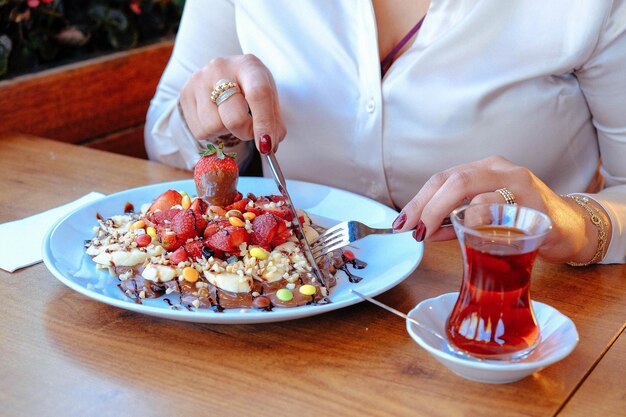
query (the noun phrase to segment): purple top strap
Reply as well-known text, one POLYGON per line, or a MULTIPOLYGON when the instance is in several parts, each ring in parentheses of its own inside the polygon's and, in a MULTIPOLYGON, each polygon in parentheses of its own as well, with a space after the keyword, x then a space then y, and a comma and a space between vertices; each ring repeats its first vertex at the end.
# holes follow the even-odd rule
POLYGON ((387 71, 391 65, 393 60, 396 55, 408 42, 417 32, 420 28, 426 16, 425 14, 417 23, 399 42, 384 58, 380 63, 381 67, 381 77, 384 76, 387 71))

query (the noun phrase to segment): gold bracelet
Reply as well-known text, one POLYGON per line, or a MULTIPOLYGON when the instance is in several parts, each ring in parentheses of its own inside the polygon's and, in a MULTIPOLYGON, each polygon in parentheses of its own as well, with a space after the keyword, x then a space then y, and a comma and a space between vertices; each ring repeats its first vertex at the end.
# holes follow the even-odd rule
POLYGON ((577 267, 590 265, 598 262, 603 258, 607 237, 607 231, 608 225, 602 218, 598 210, 589 203, 590 199, 585 196, 572 195, 568 194, 562 196, 571 199, 577 204, 587 211, 590 217, 591 223, 597 228, 598 236, 598 244, 593 258, 588 262, 581 263, 573 262, 567 262, 568 265, 577 267))

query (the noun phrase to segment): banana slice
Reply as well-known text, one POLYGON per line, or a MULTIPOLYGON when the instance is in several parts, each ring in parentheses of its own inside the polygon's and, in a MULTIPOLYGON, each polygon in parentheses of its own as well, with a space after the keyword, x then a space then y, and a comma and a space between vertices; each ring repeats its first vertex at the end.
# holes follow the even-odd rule
POLYGON ((128 251, 124 250, 106 251, 100 249, 100 253, 93 258, 93 261, 104 266, 134 266, 143 264, 149 255, 146 251, 142 251, 137 249, 132 249, 128 251))
POLYGON ((176 270, 170 266, 157 264, 149 264, 143 271, 141 275, 146 279, 155 282, 166 282, 170 281, 176 277, 176 270))
POLYGON ((222 290, 237 293, 242 292, 246 293, 251 291, 252 283, 252 278, 245 275, 242 276, 234 273, 225 272, 216 274, 210 271, 205 271, 204 274, 209 282, 222 290))
POLYGON ((310 226, 306 225, 303 225, 303 230, 305 237, 308 242, 313 242, 319 235, 319 233, 314 229, 310 226))

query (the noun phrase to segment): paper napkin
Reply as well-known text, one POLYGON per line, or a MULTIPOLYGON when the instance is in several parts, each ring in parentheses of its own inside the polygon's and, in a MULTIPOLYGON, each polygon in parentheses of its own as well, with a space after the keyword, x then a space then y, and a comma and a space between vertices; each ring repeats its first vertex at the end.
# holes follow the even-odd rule
POLYGON ((97 192, 90 193, 74 201, 59 207, 16 221, 0 224, 0 268, 10 272, 42 261, 42 251, 43 241, 48 230, 60 219, 75 209, 87 203, 101 198, 105 195, 97 192))

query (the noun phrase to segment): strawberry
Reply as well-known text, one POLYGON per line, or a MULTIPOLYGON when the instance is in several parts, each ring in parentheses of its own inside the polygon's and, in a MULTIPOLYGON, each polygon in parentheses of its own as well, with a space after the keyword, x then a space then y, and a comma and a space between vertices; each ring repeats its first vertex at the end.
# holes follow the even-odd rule
POLYGON ((219 218, 213 220, 209 222, 204 231, 203 236, 206 240, 207 239, 214 234, 219 230, 231 225, 230 224, 229 220, 225 218, 219 218))
POLYGON ((346 262, 350 262, 355 260, 356 257, 352 251, 348 249, 343 249, 343 257, 346 262))
POLYGON ((154 212, 147 212, 147 219, 156 226, 164 225, 169 222, 170 224, 176 214, 181 210, 179 209, 164 209, 166 210, 161 210, 154 212))
POLYGON ((190 209, 185 209, 181 210, 177 210, 172 218, 170 223, 165 222, 162 224, 157 225, 157 232, 161 240, 161 244, 166 250, 171 251, 178 249, 181 246, 189 239, 199 236, 205 229, 207 222, 201 215, 190 209))
POLYGON ((166 210, 176 205, 180 205, 182 201, 182 195, 177 191, 171 189, 166 191, 156 198, 148 209, 148 213, 153 213, 159 210, 166 210))
POLYGON ((246 211, 246 207, 248 203, 250 200, 246 198, 235 202, 223 208, 227 212, 231 210, 237 210, 243 213, 246 211))
POLYGON ((171 230, 181 238, 186 240, 200 235, 204 230, 207 225, 207 221, 202 216, 190 209, 182 210, 173 217, 171 224, 171 230))
MULTIPOLYGON (((255 203, 255 207, 259 209, 265 213, 271 213, 288 221, 291 221, 293 218, 293 213, 286 204, 284 197, 280 196, 273 195, 259 198, 255 203)), ((249 207, 247 211, 252 211, 249 207)))
POLYGON ((235 154, 231 153, 225 154, 223 151, 223 143, 217 147, 209 143, 206 150, 201 153, 201 157, 194 168, 194 179, 196 186, 198 196, 210 205, 225 206, 233 203, 238 193, 236 187, 239 173, 237 164, 235 158, 235 154))
POLYGON ((232 254, 239 254, 240 252, 239 246, 244 242, 249 243, 250 240, 250 236, 244 228, 232 226, 228 226, 217 231, 206 240, 207 245, 214 250, 232 254))
POLYGON ((192 203, 190 207, 190 209, 201 215, 206 214, 208 207, 207 203, 203 200, 200 198, 196 198, 192 203))
POLYGON ((180 248, 185 250, 189 257, 193 260, 197 259, 198 258, 202 258, 203 254, 202 252, 203 242, 200 240, 193 240, 184 244, 184 247, 180 248))
POLYGON ((293 233, 292 229, 286 226, 285 220, 271 213, 265 213, 255 218, 252 223, 253 232, 252 237, 252 243, 270 250, 283 243, 291 237, 293 233))
POLYGON ((188 257, 187 251, 186 251, 184 247, 180 247, 171 254, 170 259, 171 263, 175 265, 178 265, 179 263, 187 261, 188 257))
POLYGON ((279 245, 287 241, 293 234, 292 228, 288 228, 285 222, 281 220, 278 224, 276 229, 276 233, 270 244, 271 247, 274 248, 279 245))
POLYGON ((169 230, 163 226, 158 226, 157 231, 162 246, 168 251, 173 251, 179 248, 185 242, 178 238, 178 237, 175 233, 169 230))

